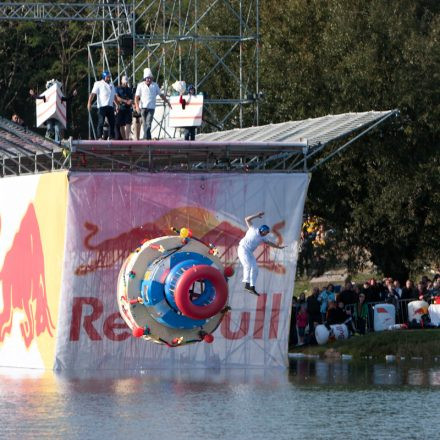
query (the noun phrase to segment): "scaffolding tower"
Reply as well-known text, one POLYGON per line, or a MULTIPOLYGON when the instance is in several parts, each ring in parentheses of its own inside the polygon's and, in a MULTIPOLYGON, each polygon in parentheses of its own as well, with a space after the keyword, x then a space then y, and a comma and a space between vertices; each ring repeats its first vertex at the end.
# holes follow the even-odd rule
MULTIPOLYGON (((95 21, 92 39, 88 46, 89 72, 89 91, 102 70, 110 70, 116 84, 123 74, 130 78, 133 86, 142 80, 143 68, 149 67, 165 93, 169 92, 171 84, 178 79, 194 84, 196 91, 204 93, 204 132, 228 128, 240 128, 246 125, 259 125, 259 104, 261 96, 259 86, 259 0, 122 0, 112 5, 111 10, 106 8, 110 3, 106 0, 100 0, 103 16, 109 14, 114 20, 95 21)), ((174 133, 163 130, 160 137, 174 137, 174 133)), ((90 118, 89 131, 92 138, 93 126, 90 118)))
MULTIPOLYGON (((42 22, 57 21, 77 21, 92 22, 94 26, 91 41, 88 45, 89 75, 89 91, 103 69, 112 71, 115 84, 123 74, 127 75, 134 85, 141 80, 143 69, 150 66, 157 80, 166 92, 174 81, 181 80, 194 84, 197 92, 204 94, 204 120, 203 131, 230 129, 259 124, 259 106, 262 96, 259 87, 259 0, 97 0, 86 2, 0 2, 0 20, 30 20, 42 22)), ((89 117, 89 131, 93 131, 92 121, 89 117)), ((163 137, 173 137, 168 132, 163 137)))

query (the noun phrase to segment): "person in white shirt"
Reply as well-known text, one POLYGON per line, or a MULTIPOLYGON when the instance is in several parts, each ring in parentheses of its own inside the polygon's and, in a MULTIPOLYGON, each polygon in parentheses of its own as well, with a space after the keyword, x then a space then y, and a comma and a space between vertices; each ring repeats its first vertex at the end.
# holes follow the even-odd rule
POLYGON ((93 101, 97 97, 98 117, 97 138, 101 139, 103 134, 103 130, 105 119, 106 117, 109 125, 109 139, 115 139, 115 118, 114 107, 116 96, 116 91, 111 79, 111 73, 105 70, 102 74, 102 79, 95 82, 89 98, 87 107, 90 113, 93 101))
POLYGON ((138 113, 142 114, 144 129, 144 139, 151 140, 151 128, 156 105, 156 97, 160 96, 165 103, 171 108, 171 104, 165 95, 160 90, 158 84, 153 81, 153 75, 150 69, 146 68, 144 71, 144 81, 138 84, 135 94, 135 108, 138 113))
POLYGON ((255 289, 256 282, 258 274, 258 267, 256 259, 253 253, 258 246, 263 243, 278 249, 282 249, 286 246, 280 246, 270 241, 265 237, 269 234, 270 230, 269 226, 264 225, 257 227, 252 224, 252 220, 256 218, 261 218, 264 216, 264 212, 259 212, 259 213, 246 217, 245 220, 248 229, 245 235, 241 240, 238 247, 238 256, 243 268, 243 283, 245 283, 244 288, 248 291, 258 296, 259 296, 255 289))

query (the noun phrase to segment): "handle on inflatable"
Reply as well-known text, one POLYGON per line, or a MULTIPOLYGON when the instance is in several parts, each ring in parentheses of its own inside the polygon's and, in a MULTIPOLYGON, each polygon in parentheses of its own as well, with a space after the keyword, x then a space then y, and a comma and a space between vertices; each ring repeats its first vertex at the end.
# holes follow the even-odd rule
POLYGON ((196 265, 184 272, 177 282, 174 294, 176 304, 183 315, 193 319, 206 319, 215 315, 221 311, 226 304, 228 295, 228 288, 226 280, 219 270, 209 265, 196 265), (215 296, 210 304, 198 306, 191 301, 189 291, 194 282, 200 280, 206 280, 211 282, 215 290, 215 296))

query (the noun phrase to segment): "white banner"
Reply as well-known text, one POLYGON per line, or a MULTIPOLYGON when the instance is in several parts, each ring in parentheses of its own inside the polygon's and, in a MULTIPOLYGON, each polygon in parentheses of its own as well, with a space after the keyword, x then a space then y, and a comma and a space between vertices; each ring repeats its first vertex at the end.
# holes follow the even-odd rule
POLYGON ((57 120, 61 123, 64 128, 66 128, 66 103, 62 99, 63 95, 60 86, 56 83, 52 86, 40 95, 45 97, 45 100, 41 99, 37 99, 36 102, 37 127, 41 127, 47 120, 53 118, 57 120))
POLYGON ((55 367, 60 369, 71 368, 93 368, 132 369, 162 367, 250 367, 287 366, 287 355, 291 300, 294 284, 298 243, 304 205, 309 179, 307 174, 266 173, 262 174, 136 174, 104 173, 96 174, 70 173, 66 245, 55 367), (170 234, 170 226, 178 228, 189 227, 195 236, 216 245, 224 265, 234 264, 236 274, 229 280, 230 310, 214 334, 215 340, 211 345, 203 342, 172 348, 134 338, 118 313, 116 294, 117 279, 121 266, 127 257, 143 240, 170 234), (262 295, 257 297, 245 291, 241 282, 242 272, 237 256, 237 245, 246 232, 244 217, 260 211, 266 212, 264 218, 254 220, 256 225, 265 223, 272 228, 272 241, 288 246, 282 250, 261 246, 255 251, 260 271, 256 288, 262 295))

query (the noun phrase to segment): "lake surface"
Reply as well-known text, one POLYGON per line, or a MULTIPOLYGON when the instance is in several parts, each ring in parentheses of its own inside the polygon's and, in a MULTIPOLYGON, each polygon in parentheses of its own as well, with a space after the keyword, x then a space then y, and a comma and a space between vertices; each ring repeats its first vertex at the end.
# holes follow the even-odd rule
POLYGON ((427 364, 406 361, 392 364, 356 363, 349 361, 328 362, 319 360, 299 359, 292 361, 290 370, 150 371, 123 374, 112 372, 88 373, 71 375, 65 374, 43 373, 34 370, 0 369, 0 438, 5 439, 161 439, 322 439, 439 439, 440 424, 436 414, 440 404, 440 363, 427 364))

